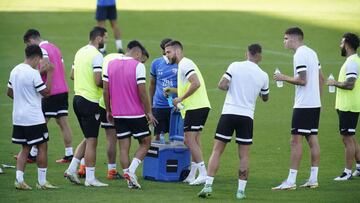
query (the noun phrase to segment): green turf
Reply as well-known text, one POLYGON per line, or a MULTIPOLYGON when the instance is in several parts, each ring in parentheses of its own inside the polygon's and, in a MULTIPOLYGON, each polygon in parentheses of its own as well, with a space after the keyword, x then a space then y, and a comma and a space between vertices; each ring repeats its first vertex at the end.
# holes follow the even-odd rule
MULTIPOLYGON (((149 71, 150 61, 160 55, 159 42, 164 36, 179 39, 185 47, 185 55, 194 60, 202 72, 205 79, 212 107, 202 138, 204 158, 207 163, 212 148, 213 136, 222 107, 225 93, 216 89, 217 83, 229 64, 236 60, 243 60, 246 45, 255 42, 261 43, 264 49, 263 60, 260 65, 271 77, 275 67, 279 67, 281 71, 288 74, 292 74, 292 53, 283 48, 283 30, 290 26, 299 25, 304 29, 306 43, 317 52, 326 76, 333 72, 336 76, 344 58, 340 57, 339 45, 342 34, 346 31, 359 31, 359 27, 349 28, 359 18, 339 26, 338 21, 334 21, 334 26, 327 26, 331 21, 324 23, 311 22, 307 19, 290 18, 268 13, 243 11, 120 11, 121 24, 125 43, 132 39, 139 39, 150 51, 150 60, 146 64, 149 71)), ((321 159, 319 176, 320 188, 314 190, 298 189, 294 191, 274 192, 269 189, 287 177, 289 158, 289 133, 294 91, 293 87, 287 84, 281 89, 276 88, 275 83, 270 81, 270 101, 266 104, 259 102, 255 115, 254 144, 251 148, 250 159, 250 175, 246 191, 247 202, 357 202, 359 198, 360 178, 348 182, 338 183, 331 180, 343 170, 343 147, 337 132, 337 117, 333 108, 335 96, 325 91, 322 98, 323 105, 320 124, 319 135, 321 150, 321 159)), ((234 142, 229 145, 222 158, 220 168, 214 182, 214 195, 208 200, 200 200, 195 196, 202 187, 192 187, 179 183, 162 183, 140 180, 143 188, 140 192, 127 189, 125 182, 112 181, 109 188, 88 188, 71 185, 61 176, 67 166, 55 164, 54 160, 63 155, 63 145, 57 125, 52 121, 49 125, 51 139, 49 143, 49 166, 48 179, 62 188, 55 191, 36 191, 25 192, 17 191, 12 187, 16 172, 11 169, 5 169, 6 174, 0 176, 0 202, 128 202, 132 201, 149 202, 188 202, 193 201, 206 202, 227 202, 236 201, 238 159, 234 142)), ((18 146, 11 144, 11 100, 5 97, 7 79, 13 66, 23 61, 23 49, 22 36, 25 30, 31 27, 38 28, 46 39, 58 45, 62 51, 68 74, 76 50, 87 43, 88 32, 94 24, 93 11, 51 12, 0 12, 1 24, 0 37, 0 67, 3 72, 0 77, 0 112, 0 162, 14 165, 13 155, 19 150, 18 146)), ((105 181, 106 161, 104 132, 100 132, 96 172, 99 179, 105 181)), ((304 154, 298 177, 298 185, 309 176, 309 151, 304 141, 304 154)), ((82 137, 71 107, 70 120, 74 136, 74 147, 78 144, 82 137)), ((30 185, 34 187, 37 177, 35 165, 28 165, 25 178, 30 185)), ((109 51, 115 51, 112 36, 110 33, 109 51)), ((332 13, 323 11, 325 16, 332 13)), ((341 17, 341 12, 333 14, 341 17)), ((141 166, 138 171, 139 177, 141 173, 141 166)), ((71 88, 73 83, 68 79, 71 88)))

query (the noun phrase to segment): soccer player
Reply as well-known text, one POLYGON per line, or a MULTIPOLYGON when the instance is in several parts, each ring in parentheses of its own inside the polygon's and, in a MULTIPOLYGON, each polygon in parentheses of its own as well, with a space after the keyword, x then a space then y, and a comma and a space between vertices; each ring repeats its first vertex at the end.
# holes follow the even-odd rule
MULTIPOLYGON (((105 131, 107 143, 107 150, 108 166, 107 179, 111 180, 116 179, 120 179, 123 177, 117 172, 116 165, 116 149, 117 139, 116 135, 115 126, 107 120, 106 112, 106 108, 103 96, 101 96, 99 104, 100 108, 100 114, 101 126, 105 131)), ((103 67, 106 67, 111 60, 123 56, 122 54, 114 53, 110 54, 109 54, 104 57, 103 67)))
MULTIPOLYGON (((97 0, 96 16, 95 17, 97 21, 97 25, 104 28, 106 27, 105 22, 106 24, 106 20, 109 20, 111 26, 114 34, 116 50, 119 52, 117 53, 123 53, 123 49, 122 45, 121 34, 120 30, 117 24, 117 15, 116 4, 116 0, 97 0)), ((103 45, 105 46, 99 50, 104 54, 106 54, 106 44, 103 45)))
POLYGON ((139 189, 141 187, 137 180, 135 173, 139 165, 144 158, 151 144, 151 139, 148 124, 156 125, 157 122, 152 113, 150 102, 146 90, 146 72, 144 64, 140 62, 144 60, 143 54, 148 52, 139 41, 134 40, 128 43, 126 54, 110 61, 104 68, 103 76, 104 84, 104 89, 103 93, 106 107, 108 121, 114 123, 117 137, 120 142, 120 147, 121 151, 120 160, 124 173, 124 177, 128 182, 128 188, 139 189), (139 146, 131 163, 129 159, 129 153, 132 136, 139 141, 139 146))
POLYGON ((185 106, 181 110, 181 114, 184 119, 184 144, 189 147, 192 156, 192 160, 190 172, 188 176, 184 181, 192 185, 197 185, 205 183, 205 181, 207 174, 206 169, 201 150, 200 133, 205 125, 210 109, 210 103, 207 94, 204 80, 199 69, 193 61, 185 57, 184 57, 182 44, 178 41, 171 41, 165 45, 165 53, 171 64, 178 64, 178 73, 177 88, 165 88, 164 93, 168 95, 171 93, 177 93, 178 97, 174 98, 173 101, 174 106, 185 106), (199 176, 195 179, 196 171, 199 170, 199 176))
POLYGON ((90 40, 89 44, 79 49, 76 53, 72 70, 71 75, 74 80, 74 87, 75 95, 73 101, 73 107, 83 133, 85 138, 77 147, 75 155, 68 168, 65 172, 65 176, 72 182, 76 184, 80 184, 76 171, 82 157, 85 157, 86 173, 85 186, 93 186, 97 187, 108 186, 95 178, 95 169, 96 157, 97 139, 99 131, 100 120, 99 105, 99 101, 102 91, 102 81, 101 76, 103 60, 103 56, 98 49, 103 47, 107 39, 107 33, 105 28, 99 27, 94 27, 91 31, 89 36, 90 40))
POLYGON ((46 85, 42 80, 40 74, 37 68, 43 56, 41 49, 38 45, 31 45, 26 47, 25 52, 26 57, 24 63, 19 64, 11 71, 8 86, 7 95, 13 99, 13 130, 12 141, 13 143, 22 145, 22 149, 19 154, 17 161, 17 167, 15 183, 16 189, 25 190, 33 189, 25 183, 24 176, 26 161, 32 145, 36 145, 38 149, 39 153, 37 157, 38 173, 38 182, 35 186, 40 189, 53 189, 57 188, 49 183, 46 178, 47 170, 47 142, 49 139, 48 131, 41 107, 41 100, 42 96, 49 96, 51 91, 52 83, 53 66, 48 63, 43 64, 47 70, 47 75, 48 79, 46 85))
MULTIPOLYGON (((61 159, 55 161, 58 163, 66 163, 70 162, 73 156, 72 139, 72 133, 68 121, 68 86, 65 78, 64 69, 65 69, 61 52, 55 45, 49 42, 42 39, 38 30, 32 29, 28 29, 24 35, 23 40, 26 45, 38 45, 42 48, 43 54, 43 60, 54 65, 54 69, 52 77, 52 86, 50 96, 42 99, 42 109, 47 123, 51 118, 55 118, 58 125, 62 133, 64 139, 65 151, 65 156, 61 159)), ((46 82, 47 78, 47 69, 40 65, 39 66, 43 81, 46 82)), ((31 154, 36 156, 36 153, 31 154)))
POLYGON ((250 44, 246 53, 247 61, 235 62, 230 65, 218 84, 218 88, 227 92, 221 116, 217 127, 212 154, 209 160, 205 186, 198 195, 200 197, 205 198, 211 195, 213 180, 219 166, 220 158, 228 142, 230 142, 234 129, 236 132, 236 142, 238 145, 238 154, 240 161, 238 188, 236 195, 238 199, 245 199, 245 187, 247 182, 249 170, 248 157, 250 145, 252 144, 253 130, 253 121, 256 102, 258 94, 265 103, 268 99, 269 91, 269 80, 268 76, 258 65, 262 58, 262 47, 258 44, 250 44))
POLYGON ((305 137, 310 148, 311 156, 311 162, 310 177, 301 187, 315 188, 318 187, 318 174, 320 155, 320 149, 317 136, 321 105, 320 94, 324 80, 319 61, 316 52, 305 45, 303 41, 304 37, 303 31, 297 27, 291 27, 285 31, 284 40, 285 48, 293 50, 295 53, 293 59, 294 78, 283 74, 275 74, 273 78, 277 81, 285 81, 291 84, 295 85, 295 98, 293 112, 291 131, 291 163, 288 178, 280 185, 271 189, 276 190, 289 190, 296 189, 296 178, 302 155, 302 143, 303 137, 305 137))
MULTIPOLYGON (((170 118, 171 111, 172 107, 170 107, 167 99, 163 93, 163 89, 168 87, 175 88, 177 87, 177 64, 170 64, 168 59, 165 55, 165 44, 172 40, 168 38, 166 38, 161 41, 160 46, 162 50, 162 56, 156 59, 152 62, 150 74, 150 84, 149 89, 150 99, 152 106, 153 113, 155 117, 159 122, 154 129, 155 140, 159 140, 159 136, 161 132, 165 133, 169 132, 170 118)), ((173 95, 174 97, 177 95, 173 95)))
POLYGON ((350 33, 344 33, 340 46, 341 50, 341 56, 346 57, 346 61, 342 66, 340 70, 338 81, 332 80, 328 80, 327 85, 337 86, 336 103, 335 107, 337 111, 339 119, 339 131, 345 147, 345 167, 344 171, 340 176, 335 178, 336 181, 343 181, 351 179, 354 176, 360 176, 360 151, 358 142, 355 137, 355 132, 359 116, 360 108, 360 84, 357 80, 360 68, 360 59, 357 53, 357 49, 359 46, 359 38, 356 34, 350 33), (355 158, 356 162, 356 168, 352 175, 352 165, 355 158))

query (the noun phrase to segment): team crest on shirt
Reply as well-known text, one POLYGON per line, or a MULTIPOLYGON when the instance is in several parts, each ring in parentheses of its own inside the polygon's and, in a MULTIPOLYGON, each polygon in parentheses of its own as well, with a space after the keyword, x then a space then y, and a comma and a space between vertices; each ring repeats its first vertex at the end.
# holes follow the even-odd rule
POLYGON ((177 68, 173 68, 172 71, 174 74, 177 74, 178 69, 177 68))

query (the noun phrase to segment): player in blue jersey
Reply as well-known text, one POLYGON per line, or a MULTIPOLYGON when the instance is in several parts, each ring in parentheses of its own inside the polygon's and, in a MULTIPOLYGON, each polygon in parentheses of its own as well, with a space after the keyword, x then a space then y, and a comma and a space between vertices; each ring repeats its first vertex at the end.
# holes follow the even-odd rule
MULTIPOLYGON (((172 40, 168 38, 166 38, 161 41, 160 46, 162 50, 162 56, 156 59, 152 62, 150 74, 150 80, 149 93, 153 110, 153 114, 159 123, 155 127, 154 131, 155 139, 159 141, 159 136, 161 132, 165 133, 169 132, 170 119, 171 107, 169 106, 167 98, 163 95, 163 89, 168 87, 175 88, 177 87, 177 72, 178 68, 177 64, 170 64, 167 57, 165 55, 165 44, 172 40)), ((170 95, 175 99, 176 95, 170 95)))

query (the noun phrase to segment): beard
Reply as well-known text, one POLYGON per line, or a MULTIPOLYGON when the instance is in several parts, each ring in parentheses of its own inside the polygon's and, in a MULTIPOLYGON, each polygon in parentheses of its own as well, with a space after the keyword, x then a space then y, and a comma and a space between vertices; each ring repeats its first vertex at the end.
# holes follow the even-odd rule
POLYGON ((173 58, 169 58, 169 63, 171 64, 175 64, 176 62, 176 58, 174 56, 173 58))
POLYGON ((98 49, 100 49, 104 48, 104 43, 99 43, 98 47, 99 45, 98 49))
POLYGON ((347 54, 345 47, 344 46, 341 50, 341 56, 344 56, 344 58, 347 54))

